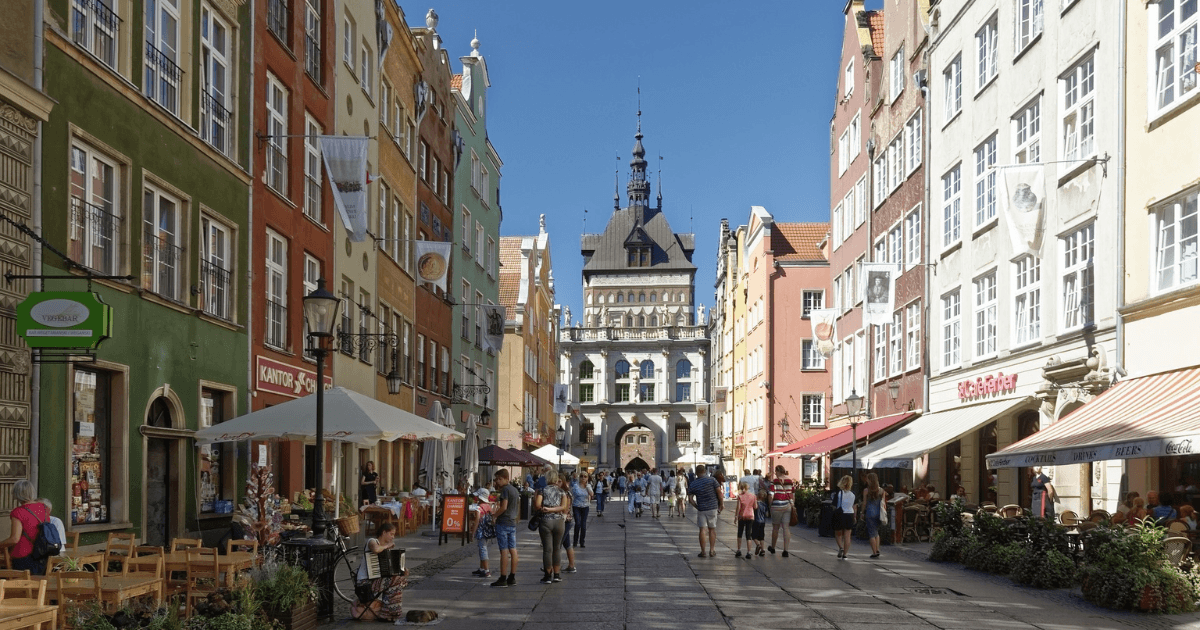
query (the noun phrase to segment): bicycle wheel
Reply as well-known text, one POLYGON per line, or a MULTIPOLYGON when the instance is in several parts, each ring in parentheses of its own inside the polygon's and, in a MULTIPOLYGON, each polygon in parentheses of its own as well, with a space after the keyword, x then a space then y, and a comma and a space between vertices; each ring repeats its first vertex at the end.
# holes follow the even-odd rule
POLYGON ((347 603, 354 603, 356 599, 355 589, 357 568, 361 558, 358 547, 350 547, 336 557, 334 569, 334 585, 337 595, 347 603))

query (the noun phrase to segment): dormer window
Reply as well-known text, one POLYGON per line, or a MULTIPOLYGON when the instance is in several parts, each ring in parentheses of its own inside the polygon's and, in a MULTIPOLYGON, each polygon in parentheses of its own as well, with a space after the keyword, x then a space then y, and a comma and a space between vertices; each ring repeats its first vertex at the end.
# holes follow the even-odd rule
POLYGON ((649 267, 651 258, 649 247, 628 247, 628 267, 649 267))

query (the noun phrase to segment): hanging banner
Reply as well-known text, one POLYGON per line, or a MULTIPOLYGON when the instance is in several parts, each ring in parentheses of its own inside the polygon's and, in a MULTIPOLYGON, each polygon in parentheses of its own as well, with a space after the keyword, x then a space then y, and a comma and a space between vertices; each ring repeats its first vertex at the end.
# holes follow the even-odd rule
POLYGON ((367 162, 369 142, 368 137, 350 136, 319 136, 320 144, 328 177, 333 185, 335 202, 351 241, 362 242, 366 239, 368 214, 367 177, 367 162))
POLYGON ((415 111, 416 119, 416 125, 419 129, 422 120, 428 108, 428 96, 430 88, 429 84, 423 81, 420 81, 414 84, 415 111))
POLYGON ((1008 226, 1014 255, 1026 254, 1039 255, 1044 228, 1044 165, 1034 165, 1032 166, 1006 167, 1001 170, 1004 187, 1000 197, 1001 208, 1008 226))
POLYGON ((16 332, 30 348, 73 348, 86 349, 95 348, 112 334, 112 308, 103 302, 99 294, 92 292, 38 292, 30 295, 16 307, 16 332))
POLYGON ((809 311, 809 317, 817 349, 827 360, 832 356, 834 349, 834 341, 836 337, 836 321, 838 313, 836 309, 814 309, 809 311))
POLYGON ((568 407, 568 384, 555 384, 554 389, 553 413, 558 414, 563 414, 567 413, 568 407))
POLYGON ((506 310, 505 305, 486 305, 482 307, 484 318, 484 330, 483 341, 485 349, 491 350, 499 355, 503 345, 506 310))
POLYGON ((889 263, 863 263, 862 278, 862 284, 864 288, 864 324, 884 325, 891 324, 894 305, 895 281, 899 271, 896 265, 889 263))
POLYGON ((379 52, 379 58, 381 66, 393 36, 394 32, 390 24, 387 20, 383 0, 376 0, 375 4, 377 40, 377 48, 379 52))
POLYGON ((446 280, 449 268, 449 261, 452 243, 448 242, 417 240, 416 245, 417 272, 420 281, 432 283, 443 291, 446 291, 446 280))

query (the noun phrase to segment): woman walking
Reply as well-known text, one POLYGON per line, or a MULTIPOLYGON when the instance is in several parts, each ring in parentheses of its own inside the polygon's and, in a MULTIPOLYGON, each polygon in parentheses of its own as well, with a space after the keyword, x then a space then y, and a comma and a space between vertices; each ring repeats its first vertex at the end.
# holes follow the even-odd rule
POLYGON ((833 494, 834 518, 833 526, 835 539, 839 549, 838 558, 843 559, 847 557, 850 541, 850 537, 855 518, 855 495, 851 490, 853 481, 851 475, 844 475, 838 483, 839 490, 833 494))
MULTIPOLYGON (((572 544, 572 538, 571 534, 574 522, 573 511, 564 512, 564 534, 562 538, 562 547, 567 559, 567 566, 563 569, 562 573, 573 573, 578 572, 575 563, 575 545, 572 544)), ((560 479, 560 487, 567 496, 571 496, 572 488, 565 477, 560 479)))
POLYGON ((749 491, 749 487, 746 482, 742 482, 737 485, 739 491, 737 509, 737 540, 738 546, 734 557, 740 558, 744 555, 741 549, 743 539, 747 548, 745 554, 747 558, 752 557, 751 546, 754 524, 754 512, 757 505, 757 497, 749 491))
POLYGON ((783 533, 783 546, 782 557, 789 557, 790 531, 790 520, 793 507, 793 482, 787 476, 786 468, 780 465, 775 467, 775 476, 770 485, 770 490, 772 497, 771 510, 772 532, 772 540, 768 550, 771 554, 775 554, 775 547, 781 529, 783 533))
POLYGON ((595 482, 594 494, 597 506, 597 517, 602 518, 607 497, 609 493, 610 483, 607 472, 598 472, 595 482))
POLYGON ((676 471, 676 480, 677 494, 675 498, 676 504, 676 513, 681 519, 686 515, 684 510, 687 499, 688 478, 682 468, 676 471))
POLYGON ((539 530, 543 551, 543 560, 544 576, 540 582, 546 584, 553 582, 561 582, 560 574, 562 543, 565 530, 564 513, 571 511, 571 502, 565 498, 565 494, 559 485, 559 474, 551 469, 545 474, 546 484, 535 497, 534 508, 542 514, 542 520, 539 530))
POLYGON ((573 547, 586 548, 585 540, 587 529, 587 521, 590 509, 590 502, 593 495, 589 481, 589 474, 583 471, 569 489, 572 500, 572 519, 574 526, 571 534, 573 547))
POLYGON ((872 472, 867 475, 867 487, 864 493, 863 509, 867 534, 872 550, 870 558, 874 559, 880 557, 880 547, 879 528, 881 524, 881 514, 885 508, 883 489, 879 486, 877 473, 872 472))

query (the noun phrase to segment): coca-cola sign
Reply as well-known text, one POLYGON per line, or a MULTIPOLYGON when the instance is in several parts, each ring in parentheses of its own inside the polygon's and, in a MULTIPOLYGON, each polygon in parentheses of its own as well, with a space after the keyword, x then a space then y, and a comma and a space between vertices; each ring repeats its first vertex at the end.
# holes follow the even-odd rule
POLYGON ((958 393, 961 400, 968 400, 987 396, 1015 391, 1017 384, 1017 374, 1007 375, 1000 373, 994 376, 990 375, 985 377, 960 382, 958 386, 958 393))

